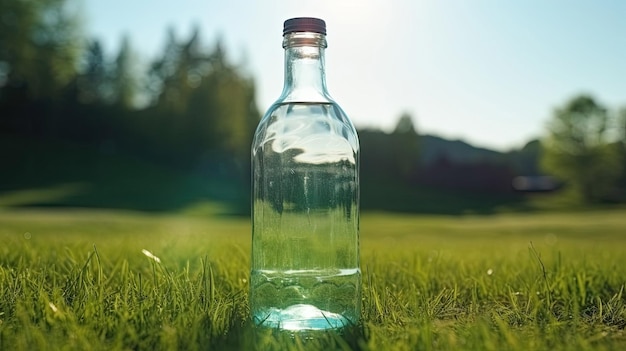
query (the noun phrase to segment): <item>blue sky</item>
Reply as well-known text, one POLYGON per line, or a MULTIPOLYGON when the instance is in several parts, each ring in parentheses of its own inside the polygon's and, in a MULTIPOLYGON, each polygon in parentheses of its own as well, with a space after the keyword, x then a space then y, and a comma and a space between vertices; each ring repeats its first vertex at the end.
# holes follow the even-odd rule
POLYGON ((164 44, 166 27, 173 27, 181 38, 187 38, 194 24, 201 28, 204 41, 208 46, 221 36, 232 60, 244 64, 257 83, 257 104, 263 112, 281 92, 283 75, 282 22, 288 18, 298 16, 317 16, 327 21, 329 47, 326 53, 328 90, 359 128, 368 126, 391 130, 402 112, 410 112, 420 133, 427 133, 462 139, 477 145, 503 150, 521 146, 532 138, 541 136, 553 109, 579 93, 590 93, 612 110, 626 105, 626 1, 532 0, 507 1, 485 0, 464 1, 340 0, 213 1, 205 0, 82 0, 86 31, 103 41, 109 54, 117 52, 121 36, 127 33, 140 60, 148 61, 160 52, 164 44))

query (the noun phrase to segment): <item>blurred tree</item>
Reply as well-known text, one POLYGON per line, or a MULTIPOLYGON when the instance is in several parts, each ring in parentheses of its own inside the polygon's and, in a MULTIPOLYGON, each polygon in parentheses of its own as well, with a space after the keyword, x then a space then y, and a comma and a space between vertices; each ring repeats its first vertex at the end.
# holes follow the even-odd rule
POLYGON ((390 155, 394 160, 395 168, 399 175, 405 178, 410 178, 414 172, 419 162, 419 138, 411 115, 407 113, 403 113, 400 117, 396 126, 392 134, 393 138, 393 142, 389 145, 391 146, 390 155))
POLYGON ((538 176, 542 174, 539 166, 539 162, 541 151, 541 142, 539 139, 535 139, 528 142, 519 150, 512 150, 507 153, 507 157, 514 170, 517 175, 532 176, 538 176))
POLYGON ((179 49, 174 30, 171 26, 166 32, 166 40, 162 57, 154 61, 150 66, 147 79, 147 90, 150 95, 150 101, 153 106, 158 104, 163 97, 165 83, 174 73, 176 69, 179 49))
POLYGON ((626 148, 626 106, 624 107, 623 107, 619 110, 617 119, 620 136, 622 143, 626 148))
POLYGON ((212 67, 211 72, 202 83, 207 89, 207 93, 211 92, 208 102, 213 106, 208 108, 212 115, 206 117, 212 119, 213 132, 220 136, 218 147, 231 155, 246 158, 249 154, 249 144, 260 117, 254 98, 254 81, 241 75, 238 68, 230 64, 227 59, 221 41, 218 40, 211 58, 212 67))
POLYGON ((591 96, 581 95, 572 99, 563 107, 556 110, 553 117, 548 126, 548 136, 543 140, 542 145, 544 151, 541 161, 542 165, 546 171, 564 180, 580 195, 582 200, 587 203, 604 199, 609 196, 621 171, 622 167, 616 148, 612 147, 610 142, 609 121, 610 116, 605 108, 596 102, 591 96))
POLYGON ((395 182, 399 184, 406 183, 413 178, 415 172, 419 164, 419 137, 416 131, 411 117, 408 113, 404 113, 400 117, 392 133, 385 133, 379 130, 358 130, 361 149, 361 167, 364 183, 368 186, 380 182, 395 182))
POLYGON ((621 198, 622 201, 626 201, 626 107, 622 107, 618 112, 617 118, 620 138, 620 142, 618 142, 616 146, 620 155, 620 160, 622 168, 621 176, 618 183, 620 188, 621 198))
POLYGON ((378 182, 397 181, 397 175, 394 168, 395 157, 390 149, 391 146, 394 142, 393 138, 388 134, 376 129, 363 129, 358 131, 361 153, 361 166, 362 182, 371 181, 373 185, 378 182))
POLYGON ((77 14, 73 10, 69 1, 63 0, 32 0, 28 1, 2 0, 0 4, 0 65, 5 77, 0 88, 19 89, 26 92, 31 98, 52 98, 57 97, 61 90, 75 75, 76 63, 80 48, 77 14))
POLYGON ((208 122, 189 114, 189 105, 194 91, 207 73, 209 58, 201 49, 199 31, 196 26, 187 42, 179 42, 173 29, 167 29, 167 37, 162 56, 151 64, 148 77, 150 94, 152 103, 148 112, 154 119, 158 120, 158 125, 154 127, 155 131, 156 142, 174 154, 185 155, 183 162, 187 162, 198 155, 203 147, 200 137, 207 128, 199 125, 208 122))
POLYGON ((137 92, 137 80, 136 71, 134 68, 134 59, 130 44, 129 38, 124 35, 119 53, 116 57, 111 79, 112 95, 113 103, 126 109, 131 109, 135 107, 135 100, 137 92))
POLYGON ((108 64, 105 57, 101 44, 98 40, 93 40, 88 45, 83 56, 83 67, 77 78, 78 90, 78 101, 84 104, 103 104, 112 101, 112 96, 110 81, 108 64))
POLYGON ((148 86, 153 102, 145 113, 153 120, 159 120, 153 128, 152 140, 177 156, 177 161, 214 171, 228 163, 241 165, 245 164, 249 156, 249 144, 255 127, 259 119, 259 115, 255 102, 253 80, 242 75, 240 68, 229 62, 219 40, 213 49, 207 49, 202 46, 199 28, 196 27, 187 41, 178 41, 173 30, 169 30, 163 54, 151 66, 149 73, 148 86))
POLYGON ((200 40, 199 28, 195 27, 189 39, 185 42, 179 43, 172 28, 167 31, 167 38, 163 55, 151 65, 150 73, 150 86, 154 96, 153 101, 158 108, 167 110, 171 113, 180 114, 185 112, 192 90, 198 87, 202 77, 208 73, 210 61, 209 55, 202 51, 200 40))
POLYGON ((405 134, 410 135, 417 135, 416 129, 414 125, 413 120, 411 115, 405 112, 400 117, 394 129, 393 133, 399 135, 405 134))

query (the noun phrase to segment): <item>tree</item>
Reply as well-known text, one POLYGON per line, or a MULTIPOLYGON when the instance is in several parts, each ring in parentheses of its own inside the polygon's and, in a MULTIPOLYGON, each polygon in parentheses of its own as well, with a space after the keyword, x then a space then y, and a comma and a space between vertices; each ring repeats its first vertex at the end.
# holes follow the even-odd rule
POLYGON ((178 43, 174 30, 170 28, 167 33, 167 39, 164 52, 161 58, 153 63, 150 69, 150 87, 153 97, 153 102, 158 108, 167 110, 171 113, 180 114, 185 112, 193 90, 199 86, 202 79, 210 70, 210 56, 202 50, 199 27, 195 27, 189 39, 185 42, 178 43))
POLYGON ((134 62, 133 56, 129 40, 127 36, 124 36, 119 52, 115 60, 115 64, 112 77, 113 99, 114 103, 124 108, 129 109, 134 107, 137 90, 137 84, 136 73, 133 66, 134 62))
POLYGON ((620 156, 620 160, 622 167, 622 171, 621 176, 618 182, 621 192, 622 200, 626 200, 626 107, 622 107, 618 112, 618 124, 620 140, 616 145, 618 152, 620 156))
POLYGON ((179 45, 177 42, 174 29, 170 27, 167 30, 166 34, 167 38, 164 47, 164 52, 161 58, 152 63, 148 71, 147 82, 147 91, 149 92, 151 105, 155 106, 158 105, 162 107, 165 96, 167 92, 165 84, 172 78, 176 70, 179 53, 179 45))
MULTIPOLYGON (((254 98, 254 84, 253 80, 242 75, 239 69, 228 62, 226 54, 220 41, 218 41, 211 55, 211 69, 207 75, 203 77, 200 87, 196 90, 195 99, 202 98, 206 101, 207 105, 203 115, 206 120, 210 121, 211 133, 220 137, 215 146, 231 155, 241 157, 249 155, 249 143, 259 119, 259 115, 254 98)), ((202 112, 197 108, 194 112, 202 112)))
POLYGON ((412 175, 419 161, 419 138, 411 115, 405 112, 401 115, 395 128, 392 134, 393 140, 390 146, 391 148, 391 155, 388 155, 393 158, 396 170, 401 177, 408 178, 412 175))
POLYGON ((548 172, 562 179, 577 192, 585 203, 589 203, 604 199, 608 196, 621 172, 622 165, 615 147, 611 146, 610 116, 606 109, 588 95, 581 95, 570 100, 564 107, 556 109, 552 118, 548 125, 548 136, 542 141, 543 153, 541 161, 543 168, 548 172))
POLYGON ((510 150, 506 156, 509 159, 514 171, 517 175, 528 176, 537 176, 542 175, 539 165, 541 152, 541 141, 538 139, 534 139, 530 141, 519 150, 510 150))
POLYGON ((620 139, 625 148, 626 146, 626 107, 623 107, 619 110, 617 119, 620 136, 620 139))
POLYGON ((4 84, 0 88, 21 89, 34 99, 57 97, 60 91, 73 77, 75 73, 76 62, 80 49, 78 27, 76 14, 72 12, 67 0, 48 0, 10 1, 2 0, 0 4, 0 63, 4 72, 4 84))
POLYGON ((393 132, 395 134, 403 134, 416 135, 416 129, 414 125, 413 120, 411 115, 405 112, 400 117, 393 132))
POLYGON ((78 99, 81 103, 88 104, 97 104, 101 105, 111 100, 111 88, 109 80, 109 68, 101 45, 98 40, 93 40, 88 45, 84 53, 83 64, 84 66, 77 77, 78 93, 78 99))
POLYGON ((238 167, 248 163, 250 140, 260 116, 256 108, 254 83, 252 79, 243 74, 240 68, 230 63, 224 50, 218 41, 213 49, 205 48, 202 43, 199 28, 196 27, 187 40, 178 40, 173 30, 169 30, 163 54, 150 65, 148 84, 152 102, 143 115, 147 118, 137 129, 142 129, 142 125, 149 124, 152 131, 144 135, 172 155, 176 155, 176 162, 198 168, 221 168, 221 163, 233 163, 238 167))

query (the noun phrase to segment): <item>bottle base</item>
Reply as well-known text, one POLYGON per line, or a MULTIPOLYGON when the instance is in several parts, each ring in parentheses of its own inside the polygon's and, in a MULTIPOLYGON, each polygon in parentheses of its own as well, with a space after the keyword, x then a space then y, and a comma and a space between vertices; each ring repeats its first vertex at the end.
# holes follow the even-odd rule
POLYGON ((273 308, 254 315, 253 320, 257 326, 293 331, 339 329, 352 324, 348 319, 341 315, 336 313, 321 310, 312 305, 304 304, 296 304, 283 309, 279 309, 273 308))

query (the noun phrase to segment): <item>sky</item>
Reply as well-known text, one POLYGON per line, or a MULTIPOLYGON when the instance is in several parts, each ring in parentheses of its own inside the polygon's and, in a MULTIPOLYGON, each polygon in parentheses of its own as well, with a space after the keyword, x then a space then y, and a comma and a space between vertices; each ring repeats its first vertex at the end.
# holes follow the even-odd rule
POLYGON ((626 0, 523 0, 515 1, 475 0, 420 1, 400 0, 257 0, 105 0, 82 0, 84 26, 88 34, 101 40, 109 54, 116 54, 123 35, 128 35, 137 56, 147 62, 162 52, 167 27, 173 28, 180 39, 187 39, 193 27, 198 25, 207 46, 221 38, 231 61, 242 65, 256 82, 258 108, 264 112, 281 93, 283 81, 282 25, 290 17, 309 16, 323 18, 327 24, 326 74, 329 91, 358 128, 371 127, 391 131, 402 113, 409 113, 419 133, 437 135, 503 151, 521 147, 530 140, 544 135, 547 123, 555 110, 577 94, 588 93, 611 110, 626 106, 626 0))

